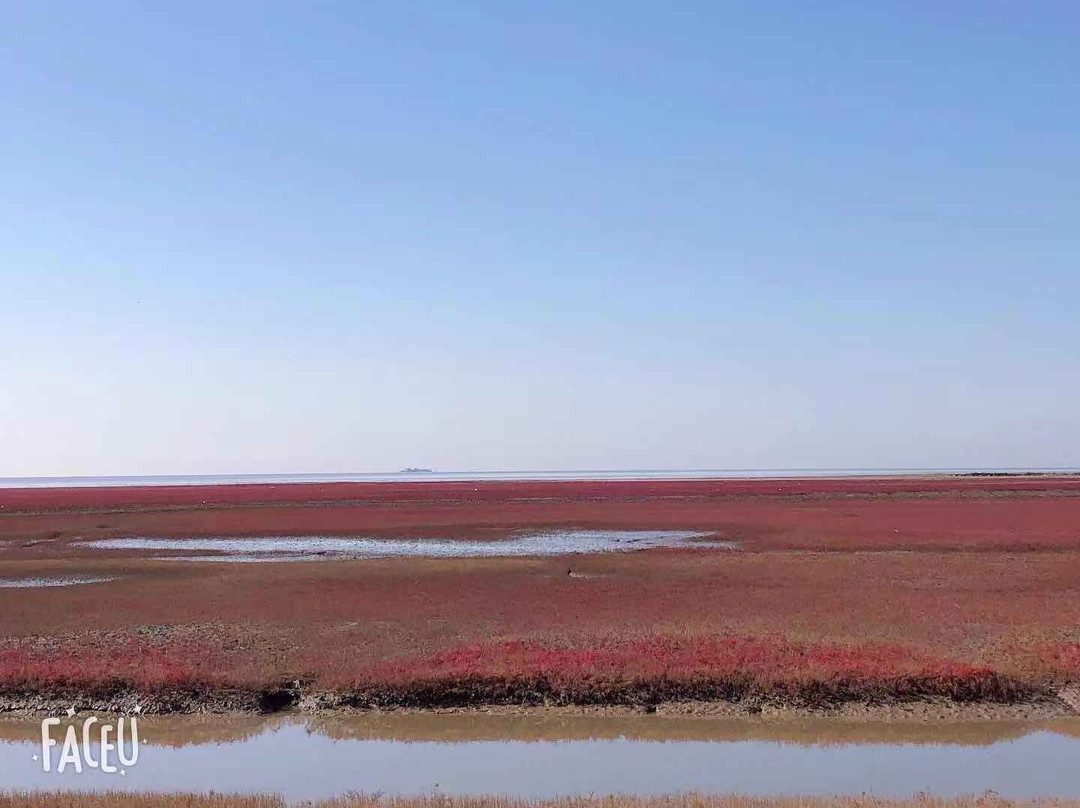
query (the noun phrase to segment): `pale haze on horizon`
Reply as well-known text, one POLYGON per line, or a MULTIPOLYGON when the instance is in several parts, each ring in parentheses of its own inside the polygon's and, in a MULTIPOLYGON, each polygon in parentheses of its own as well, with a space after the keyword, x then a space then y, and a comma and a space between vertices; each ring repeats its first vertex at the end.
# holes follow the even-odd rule
POLYGON ((414 466, 453 469, 1065 467, 1080 465, 1080 243, 1080 7, 1068 2, 703 3, 391 4, 32 3, 15 0, 0 31, 0 341, 0 476, 357 472, 414 466))

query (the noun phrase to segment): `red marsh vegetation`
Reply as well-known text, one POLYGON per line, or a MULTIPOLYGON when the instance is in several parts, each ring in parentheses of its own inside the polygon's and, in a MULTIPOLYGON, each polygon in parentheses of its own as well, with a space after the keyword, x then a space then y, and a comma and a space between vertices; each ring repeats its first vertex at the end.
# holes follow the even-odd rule
POLYGON ((523 500, 565 501, 618 499, 766 497, 789 496, 855 496, 1074 492, 1080 494, 1080 475, 1021 475, 1017 476, 986 476, 798 478, 690 480, 550 481, 361 482, 152 486, 109 486, 66 488, 0 488, 0 508, 9 511, 26 511, 129 508, 153 506, 239 506, 259 504, 304 503, 380 502, 409 503, 438 502, 502 503, 523 500))
POLYGON ((314 486, 225 486, 209 490, 74 489, 34 495, 0 491, 0 578, 78 575, 117 577, 109 583, 51 588, 0 588, 0 690, 10 695, 67 688, 98 693, 120 688, 237 687, 258 690, 299 682, 342 703, 460 704, 485 701, 649 702, 688 698, 774 698, 813 704, 849 699, 945 697, 1009 700, 1051 693, 1080 678, 1080 507, 1075 478, 936 478, 930 479, 507 484, 416 484, 331 487, 340 498, 314 502, 314 486), (552 525, 592 528, 692 528, 741 542, 738 550, 693 549, 546 558, 396 559, 257 564, 159 561, 133 551, 99 551, 71 545, 76 537, 353 533, 478 538, 552 525))
POLYGON ((744 544, 744 549, 964 549, 1023 550, 1075 548, 1080 540, 1080 477, 1003 477, 605 482, 240 485, 72 489, 0 489, 0 540, 140 535, 156 536, 354 534, 485 539, 522 529, 558 527, 629 529, 688 529, 716 532, 744 544))

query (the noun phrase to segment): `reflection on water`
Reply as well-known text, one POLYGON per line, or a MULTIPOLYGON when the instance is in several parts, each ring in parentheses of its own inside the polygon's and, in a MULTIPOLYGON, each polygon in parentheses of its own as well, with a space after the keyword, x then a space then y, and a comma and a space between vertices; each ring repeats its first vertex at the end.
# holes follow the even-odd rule
MULTIPOLYGON (((113 550, 150 550, 225 553, 225 557, 213 556, 212 560, 247 561, 283 560, 305 560, 333 558, 550 556, 583 553, 623 552, 684 545, 694 539, 692 546, 731 550, 735 545, 731 542, 704 540, 709 534, 691 531, 669 530, 558 530, 515 534, 499 540, 469 541, 440 538, 396 538, 313 536, 256 537, 214 537, 171 539, 148 537, 135 537, 79 542, 79 546, 113 550)), ((191 560, 192 556, 170 558, 191 560)))
POLYGON ((1043 796, 1080 797, 1080 722, 984 722, 961 725, 860 724, 824 721, 783 723, 650 717, 538 719, 534 717, 420 716, 380 716, 302 720, 283 717, 272 719, 144 719, 140 724, 143 746, 138 763, 123 778, 94 771, 45 774, 31 756, 39 753, 38 724, 25 721, 0 724, 0 784, 17 789, 51 788, 273 792, 295 800, 329 797, 351 790, 380 791, 387 795, 504 793, 524 797, 620 792, 647 795, 681 791, 740 792, 755 795, 866 793, 900 797, 924 790, 941 796, 992 791, 1013 799, 1043 796))
POLYGON ((666 714, 509 714, 406 712, 374 712, 369 713, 317 716, 305 720, 310 730, 338 739, 459 742, 496 740, 549 741, 616 739, 647 741, 734 741, 757 740, 812 746, 878 743, 980 746, 1018 738, 1039 730, 1080 738, 1080 719, 1059 719, 1046 721, 989 719, 940 721, 847 719, 835 717, 712 717, 666 714))

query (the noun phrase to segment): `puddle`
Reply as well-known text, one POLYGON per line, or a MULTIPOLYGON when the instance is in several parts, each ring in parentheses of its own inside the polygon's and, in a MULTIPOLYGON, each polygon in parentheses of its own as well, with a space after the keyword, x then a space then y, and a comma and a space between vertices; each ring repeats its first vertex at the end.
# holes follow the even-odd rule
POLYGON ((109 582, 118 579, 115 577, 29 577, 25 578, 0 578, 0 588, 33 588, 60 587, 109 582))
POLYGON ((1080 797, 1080 722, 1035 723, 997 722, 973 729, 964 725, 921 726, 908 741, 902 729, 892 741, 882 741, 884 729, 869 729, 870 742, 857 742, 866 724, 834 724, 832 729, 806 727, 794 733, 783 725, 649 717, 618 719, 563 720, 546 725, 531 718, 480 720, 463 716, 433 716, 404 724, 392 716, 371 720, 282 718, 255 725, 250 719, 215 719, 204 721, 147 718, 140 720, 141 747, 138 762, 123 778, 93 770, 44 773, 33 755, 41 753, 39 725, 29 722, 0 729, 0 783, 11 789, 75 788, 86 790, 271 792, 294 801, 329 798, 350 791, 381 792, 385 797, 440 793, 450 795, 504 794, 524 799, 611 793, 651 795, 679 792, 740 793, 754 796, 860 794, 904 798, 921 791, 941 796, 981 793, 989 789, 1006 798, 1080 797))
POLYGON ((212 537, 169 539, 150 537, 134 537, 78 542, 78 546, 112 550, 151 550, 196 553, 219 552, 224 556, 166 556, 172 560, 264 561, 277 560, 324 560, 330 558, 455 557, 554 556, 581 553, 625 552, 656 548, 686 546, 693 539, 692 546, 719 549, 734 549, 736 543, 707 539, 708 533, 673 530, 561 530, 515 534, 503 539, 476 541, 429 538, 403 539, 367 537, 304 536, 260 537, 212 537))

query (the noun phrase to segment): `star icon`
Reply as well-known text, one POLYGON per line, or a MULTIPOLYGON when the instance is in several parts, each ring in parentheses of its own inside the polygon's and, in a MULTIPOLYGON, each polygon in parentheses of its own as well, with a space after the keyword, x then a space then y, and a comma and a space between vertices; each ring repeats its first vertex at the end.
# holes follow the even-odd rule
POLYGON ((126 774, 126 770, 122 769, 118 772, 121 776, 125 776, 126 774))
POLYGON ((34 762, 38 761, 39 757, 36 753, 32 756, 32 760, 36 761, 34 762))
POLYGON ((74 706, 70 706, 66 712, 68 717, 74 717, 76 713, 76 710, 74 706))
POLYGON ((136 704, 133 710, 134 715, 135 714, 140 714, 142 710, 142 709, 141 705, 137 704, 136 704))

